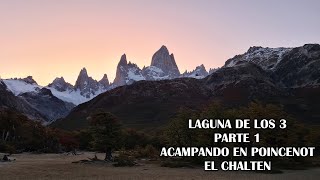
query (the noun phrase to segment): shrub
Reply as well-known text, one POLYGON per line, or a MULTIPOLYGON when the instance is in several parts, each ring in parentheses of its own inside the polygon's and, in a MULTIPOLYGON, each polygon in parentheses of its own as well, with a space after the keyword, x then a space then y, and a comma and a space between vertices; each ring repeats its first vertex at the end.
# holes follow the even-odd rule
POLYGON ((120 152, 119 156, 115 158, 116 164, 115 162, 114 166, 119 167, 124 167, 128 166, 130 167, 135 165, 136 163, 134 162, 134 158, 124 153, 120 152))

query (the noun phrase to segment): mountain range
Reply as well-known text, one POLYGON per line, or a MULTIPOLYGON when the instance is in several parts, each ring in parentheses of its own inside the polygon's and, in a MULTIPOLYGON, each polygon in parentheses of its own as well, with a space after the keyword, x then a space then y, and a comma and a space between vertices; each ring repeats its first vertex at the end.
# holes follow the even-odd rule
MULTIPOLYGON (((63 117, 70 112, 71 109, 77 105, 88 101, 102 93, 120 86, 129 85, 137 81, 145 80, 148 81, 153 81, 185 77, 204 78, 208 73, 203 65, 199 66, 201 68, 198 73, 198 66, 194 71, 181 75, 173 54, 169 54, 169 51, 166 46, 162 46, 158 51, 156 51, 152 57, 150 66, 141 69, 135 64, 127 60, 126 54, 122 55, 118 64, 114 81, 110 84, 107 74, 103 75, 102 79, 98 81, 89 76, 86 68, 81 69, 74 86, 66 81, 61 77, 54 79, 52 83, 44 87, 40 86, 31 76, 24 78, 5 79, 1 80, 4 89, 6 89, 15 95, 19 100, 22 99, 29 105, 31 109, 41 114, 41 116, 28 116, 32 119, 43 121, 45 124, 50 123, 59 118, 63 117), (57 109, 53 106, 43 106, 43 101, 41 98, 45 92, 52 93, 48 95, 58 99, 66 104, 66 108, 61 109, 60 105, 57 109), (52 111, 59 111, 55 113, 57 114, 47 113, 52 111)), ((21 109, 20 111, 28 115, 29 112, 21 109)))
POLYGON ((128 86, 122 86, 111 90, 99 95, 95 98, 74 108, 68 116, 53 123, 52 126, 71 130, 84 128, 88 126, 88 120, 92 114, 97 110, 103 110, 114 114, 121 119, 126 126, 138 128, 154 128, 164 125, 169 120, 174 117, 180 108, 199 109, 205 108, 207 104, 214 102, 220 103, 229 107, 237 107, 245 105, 253 101, 276 104, 283 106, 285 110, 294 115, 300 119, 309 123, 318 123, 320 103, 320 44, 307 44, 303 46, 294 48, 272 48, 252 47, 242 55, 238 55, 226 61, 225 65, 218 69, 212 70, 212 73, 202 79, 190 78, 178 78, 169 80, 155 81, 140 81, 128 86))
POLYGON ((231 105, 248 102, 257 99, 285 104, 287 108, 296 112, 308 112, 313 116, 308 119, 315 119, 319 115, 315 108, 320 107, 310 95, 318 97, 320 80, 320 44, 307 44, 301 47, 291 48, 276 48, 250 47, 248 51, 227 60, 224 66, 220 68, 207 70, 202 64, 190 72, 180 73, 173 54, 170 54, 167 48, 163 46, 152 56, 151 65, 141 69, 135 64, 127 60, 126 54, 122 55, 117 67, 115 80, 111 84, 106 74, 99 82, 90 77, 85 68, 82 69, 74 86, 67 82, 62 78, 57 78, 46 87, 41 87, 30 77, 22 79, 11 79, 1 80, 0 88, 1 96, 1 106, 14 108, 27 115, 32 119, 38 119, 48 123, 54 122, 53 126, 69 129, 84 128, 87 124, 87 119, 97 108, 112 112, 129 124, 150 124, 161 123, 174 115, 178 108, 185 106, 192 108, 201 108, 201 105, 213 101, 219 101, 231 105))

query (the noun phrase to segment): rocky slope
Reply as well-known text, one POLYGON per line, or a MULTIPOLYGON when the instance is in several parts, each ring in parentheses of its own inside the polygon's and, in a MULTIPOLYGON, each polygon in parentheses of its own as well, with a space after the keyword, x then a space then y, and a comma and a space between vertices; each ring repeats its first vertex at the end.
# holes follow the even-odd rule
POLYGON ((252 47, 245 53, 241 55, 238 55, 226 61, 224 67, 234 67, 243 62, 250 62, 257 65, 266 71, 271 72, 273 76, 277 81, 278 85, 285 87, 291 88, 311 86, 315 86, 320 85, 320 44, 307 44, 301 47, 291 48, 272 48, 252 47))
POLYGON ((25 100, 31 107, 41 113, 46 119, 45 118, 45 123, 50 123, 56 120, 57 119, 65 117, 70 111, 73 107, 76 107, 71 103, 65 102, 61 100, 54 96, 50 90, 45 88, 41 88, 43 89, 40 89, 36 92, 27 92, 19 95, 18 97, 25 100))
POLYGON ((63 77, 59 78, 54 79, 54 81, 48 85, 48 87, 53 88, 60 92, 72 90, 73 88, 73 86, 69 83, 66 82, 63 77))
POLYGON ((157 81, 140 81, 131 85, 123 86, 113 89, 102 94, 91 100, 76 107, 65 119, 55 122, 52 126, 65 128, 66 129, 74 129, 87 127, 88 123, 87 119, 91 113, 96 111, 98 109, 103 109, 114 113, 121 118, 126 126, 137 126, 141 125, 145 127, 150 126, 156 126, 162 124, 166 120, 174 115, 175 111, 181 106, 196 107, 207 100, 207 98, 211 95, 211 91, 205 87, 201 87, 202 83, 196 79, 188 78, 186 79, 180 79, 157 81))
POLYGON ((18 80, 19 79, 13 80, 0 80, 0 107, 4 108, 8 108, 22 113, 32 120, 40 121, 44 124, 48 124, 58 118, 65 117, 70 111, 74 106, 73 104, 66 103, 52 95, 50 91, 44 88, 40 89, 39 87, 32 89, 32 87, 36 86, 36 82, 30 77, 27 78, 18 80), (15 84, 17 89, 20 82, 24 87, 28 87, 30 89, 25 89, 25 92, 18 94, 18 91, 11 91, 7 85, 8 83, 12 89, 15 84))
POLYGON ((282 48, 284 47, 276 48, 264 48, 260 46, 252 46, 254 47, 250 47, 246 53, 240 55, 236 55, 236 56, 226 61, 224 67, 232 67, 236 65, 238 63, 242 61, 249 62, 256 64, 266 70, 271 70, 275 68, 278 63, 279 62, 280 62, 285 54, 292 50, 292 48, 282 48))
POLYGON ((306 87, 310 86, 312 87, 320 85, 320 44, 307 44, 301 47, 294 48, 283 56, 281 61, 277 64, 274 70, 275 77, 280 84, 285 87, 295 88, 300 87, 306 87))

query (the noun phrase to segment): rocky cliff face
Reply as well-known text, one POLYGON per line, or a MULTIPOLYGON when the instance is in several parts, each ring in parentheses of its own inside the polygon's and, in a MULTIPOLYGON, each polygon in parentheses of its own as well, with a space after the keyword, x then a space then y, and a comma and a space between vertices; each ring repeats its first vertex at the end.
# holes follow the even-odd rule
POLYGON ((54 79, 54 81, 48 85, 48 87, 52 87, 52 88, 56 89, 56 90, 61 92, 74 89, 74 88, 71 84, 66 82, 63 77, 59 78, 54 79))
POLYGON ((108 79, 107 74, 104 74, 101 80, 99 81, 98 82, 101 88, 107 90, 109 88, 110 84, 108 79))
POLYGON ((173 54, 170 55, 167 47, 163 46, 152 56, 151 66, 143 67, 142 71, 135 63, 127 62, 127 58, 125 54, 121 57, 120 61, 117 67, 116 77, 112 85, 114 87, 126 85, 131 84, 134 82, 144 80, 152 81, 157 80, 172 79, 180 77, 180 73, 174 58, 173 54))
POLYGON ((71 103, 65 102, 61 100, 54 96, 50 90, 45 88, 41 88, 43 89, 40 89, 36 92, 27 92, 19 95, 18 97, 26 101, 31 107, 37 111, 43 116, 47 119, 45 119, 45 124, 50 123, 56 120, 57 119, 65 117, 70 111, 73 107, 76 107, 71 103))
POLYGON ((135 64, 130 62, 128 63, 127 61, 126 54, 123 54, 121 57, 120 62, 118 63, 115 80, 114 79, 113 86, 116 87, 131 84, 136 81, 145 80, 145 78, 142 74, 141 69, 135 64))
POLYGON ((5 108, 13 109, 14 110, 22 113, 28 117, 28 118, 41 121, 45 121, 46 119, 42 114, 33 108, 32 108, 30 104, 24 100, 16 96, 10 91, 8 91, 8 88, 4 81, 0 80, 0 107, 5 108))
POLYGON ((163 74, 169 78, 167 79, 171 79, 176 78, 180 76, 180 72, 177 65, 173 54, 169 54, 169 52, 166 46, 162 46, 152 57, 151 66, 155 67, 161 70, 162 70, 163 74))
POLYGON ((91 98, 90 97, 95 95, 99 88, 99 83, 91 77, 88 76, 87 71, 84 67, 80 72, 80 73, 75 84, 75 90, 79 90, 81 95, 87 98, 91 98))
POLYGON ((301 47, 294 48, 283 56, 281 60, 274 69, 274 75, 277 80, 282 86, 287 87, 294 88, 298 87, 319 86, 320 84, 320 44, 307 44, 301 47))
POLYGON ((32 76, 28 76, 25 78, 19 79, 29 84, 36 84, 37 86, 37 83, 33 78, 32 76))

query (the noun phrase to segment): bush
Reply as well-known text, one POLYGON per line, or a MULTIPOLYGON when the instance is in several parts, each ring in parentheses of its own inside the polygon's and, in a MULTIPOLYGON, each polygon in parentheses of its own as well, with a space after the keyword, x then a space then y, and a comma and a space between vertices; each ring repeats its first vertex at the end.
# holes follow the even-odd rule
POLYGON ((116 164, 115 162, 114 166, 119 167, 124 167, 128 166, 130 167, 135 165, 136 163, 134 162, 134 158, 124 153, 120 152, 119 156, 115 158, 116 164))
POLYGON ((14 145, 9 144, 2 141, 0 143, 0 152, 8 153, 11 154, 16 153, 16 149, 14 145))
POLYGON ((138 146, 134 149, 134 153, 133 155, 137 158, 155 158, 159 157, 159 152, 154 146, 150 145, 145 145, 147 146, 143 148, 143 147, 138 146))

